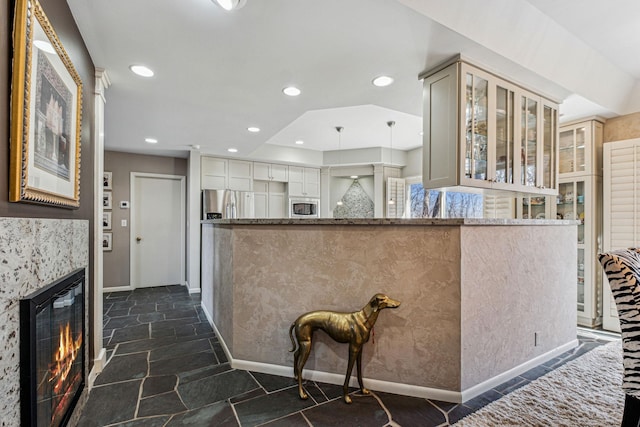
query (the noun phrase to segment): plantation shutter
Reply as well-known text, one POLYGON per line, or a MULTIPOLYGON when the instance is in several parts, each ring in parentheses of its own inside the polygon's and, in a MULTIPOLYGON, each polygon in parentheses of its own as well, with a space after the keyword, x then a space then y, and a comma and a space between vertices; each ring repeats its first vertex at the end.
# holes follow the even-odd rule
POLYGON ((484 218, 492 218, 509 219, 514 218, 514 198, 512 197, 489 195, 483 196, 484 206, 484 218))
POLYGON ((406 186, 405 179, 388 177, 387 180, 386 191, 387 195, 386 200, 386 206, 387 210, 386 215, 387 218, 403 218, 405 207, 405 200, 406 186), (393 201, 393 203, 389 202, 393 201))
MULTIPOLYGON (((640 139, 634 139, 604 144, 603 151, 603 248, 604 252, 612 250, 640 246, 640 139)), ((603 280, 603 328, 609 330, 620 331, 616 307, 607 282, 606 276, 603 280)))

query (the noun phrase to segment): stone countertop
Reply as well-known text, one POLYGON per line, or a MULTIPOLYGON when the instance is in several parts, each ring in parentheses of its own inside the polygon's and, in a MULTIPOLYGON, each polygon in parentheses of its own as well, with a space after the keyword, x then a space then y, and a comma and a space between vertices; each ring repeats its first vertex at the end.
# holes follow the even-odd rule
POLYGON ((490 225, 501 225, 556 226, 577 225, 580 221, 572 220, 519 219, 494 219, 472 218, 454 218, 450 219, 428 218, 405 219, 383 218, 353 218, 349 219, 319 218, 308 219, 292 218, 277 219, 273 218, 271 219, 226 219, 202 220, 201 224, 226 225, 386 225, 419 226, 429 225, 432 226, 448 226, 465 225, 469 226, 490 225))

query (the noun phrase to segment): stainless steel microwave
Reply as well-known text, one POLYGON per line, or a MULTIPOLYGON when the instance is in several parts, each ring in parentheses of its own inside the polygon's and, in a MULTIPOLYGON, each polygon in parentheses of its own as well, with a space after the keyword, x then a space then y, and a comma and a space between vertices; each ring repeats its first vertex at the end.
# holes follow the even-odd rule
POLYGON ((289 218, 319 218, 319 199, 311 198, 289 198, 289 218))

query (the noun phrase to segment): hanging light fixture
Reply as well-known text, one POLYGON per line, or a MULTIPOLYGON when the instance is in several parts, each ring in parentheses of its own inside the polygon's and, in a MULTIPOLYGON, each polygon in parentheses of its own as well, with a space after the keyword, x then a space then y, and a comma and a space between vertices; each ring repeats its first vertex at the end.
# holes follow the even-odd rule
MULTIPOLYGON (((393 165, 393 126, 395 125, 395 121, 388 121, 387 124, 390 130, 390 163, 392 167, 393 165)), ((387 204, 394 205, 395 203, 394 199, 393 201, 393 196, 391 196, 387 204)))
POLYGON ((213 0, 214 2, 215 3, 227 11, 230 11, 238 9, 244 6, 246 2, 246 0, 213 0))
MULTIPOLYGON (((341 133, 343 129, 343 127, 339 126, 335 127, 335 128, 338 133, 338 159, 339 163, 343 163, 341 161, 342 154, 341 156, 341 133)), ((337 206, 342 206, 343 204, 342 197, 337 201, 337 206)))

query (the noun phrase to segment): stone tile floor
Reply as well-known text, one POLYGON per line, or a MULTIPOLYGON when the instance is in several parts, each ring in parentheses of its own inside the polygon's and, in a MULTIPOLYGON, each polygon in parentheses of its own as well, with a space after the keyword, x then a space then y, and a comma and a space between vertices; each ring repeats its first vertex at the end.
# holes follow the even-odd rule
POLYGON ((80 427, 103 426, 135 427, 210 426, 284 426, 288 427, 359 426, 373 427, 394 426, 449 426, 465 416, 571 360, 606 342, 600 334, 583 331, 579 332, 580 346, 521 375, 463 404, 458 404, 408 397, 373 391, 369 397, 355 393, 352 405, 342 403, 340 386, 308 381, 305 386, 311 398, 305 401, 298 399, 296 383, 290 378, 232 369, 200 306, 200 295, 189 295, 183 286, 165 286, 104 294, 104 345, 107 350, 108 363, 97 378, 79 422, 80 427))

